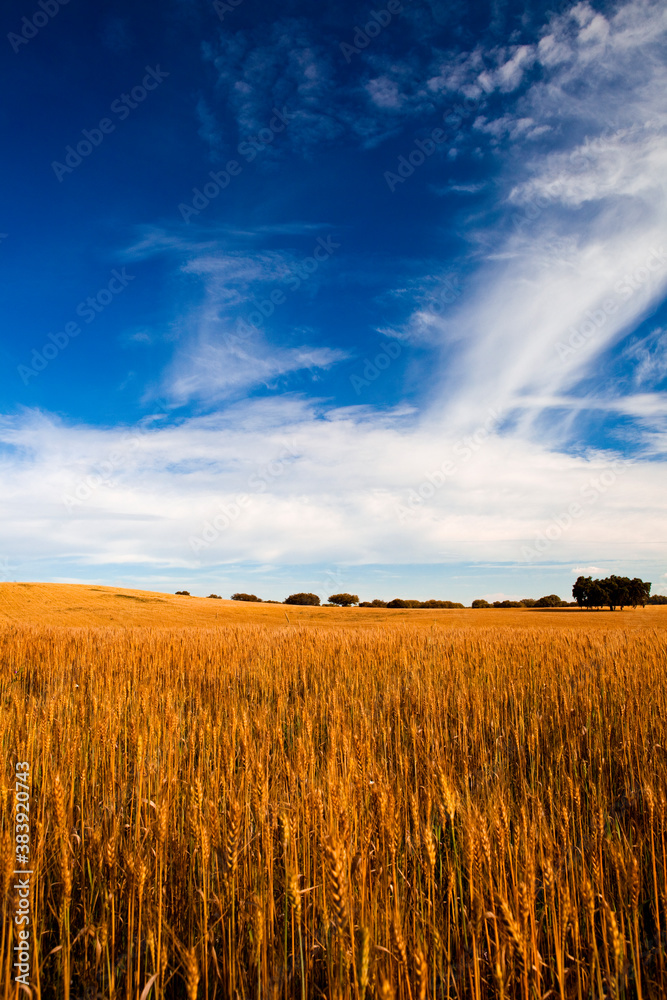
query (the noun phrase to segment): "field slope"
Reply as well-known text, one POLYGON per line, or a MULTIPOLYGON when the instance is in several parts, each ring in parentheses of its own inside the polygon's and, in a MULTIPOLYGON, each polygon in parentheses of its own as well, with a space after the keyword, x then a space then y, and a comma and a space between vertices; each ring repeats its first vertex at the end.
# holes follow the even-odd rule
POLYGON ((40 583, 0 583, 0 624, 81 627, 151 627, 155 628, 212 627, 227 625, 250 624, 279 627, 298 625, 325 627, 372 627, 403 624, 430 627, 434 624, 455 627, 518 627, 632 630, 667 627, 667 606, 615 612, 581 612, 577 610, 508 610, 494 609, 472 610, 361 609, 313 608, 238 602, 197 597, 184 597, 156 592, 87 585, 40 583))

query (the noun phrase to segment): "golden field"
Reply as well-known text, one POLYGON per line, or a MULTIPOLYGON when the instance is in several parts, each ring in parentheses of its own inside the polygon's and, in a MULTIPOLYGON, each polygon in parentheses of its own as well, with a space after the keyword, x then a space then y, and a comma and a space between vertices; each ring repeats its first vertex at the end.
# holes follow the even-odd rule
POLYGON ((0 739, 3 747, 1 997, 19 997, 12 975, 14 894, 13 797, 16 761, 31 764, 31 995, 46 998, 334 998, 416 1000, 430 998, 663 997, 667 995, 667 693, 666 608, 610 613, 503 611, 383 611, 284 608, 89 587, 0 584, 0 739))
POLYGON ((368 627, 404 624, 429 627, 434 623, 445 626, 485 628, 499 626, 624 629, 667 628, 667 606, 653 606, 620 612, 587 612, 576 609, 462 609, 386 609, 305 607, 248 603, 88 585, 28 583, 0 583, 0 624, 28 624, 54 626, 94 626, 173 628, 190 627, 216 627, 229 624, 258 624, 282 628, 293 624, 313 626, 368 627))

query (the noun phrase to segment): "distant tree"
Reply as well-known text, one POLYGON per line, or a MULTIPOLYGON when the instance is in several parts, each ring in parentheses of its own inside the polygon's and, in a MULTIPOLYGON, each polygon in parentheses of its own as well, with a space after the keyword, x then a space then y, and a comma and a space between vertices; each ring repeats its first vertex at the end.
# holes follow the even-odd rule
POLYGON ((178 591, 174 593, 179 596, 190 596, 190 592, 184 590, 182 591, 178 591))
POLYGON ((492 606, 489 602, 484 599, 475 599, 472 603, 472 608, 489 608, 492 606))
POLYGON ((667 596, 663 595, 657 595, 657 594, 649 597, 646 604, 653 605, 667 605, 667 596))
POLYGON ((386 608, 404 608, 408 607, 407 602, 401 599, 396 598, 391 601, 387 603, 386 608))
POLYGON ((635 578, 630 581, 630 589, 629 587, 631 602, 634 609, 641 604, 643 609, 650 599, 651 583, 643 581, 639 578, 635 578))
POLYGON ((523 606, 520 602, 516 601, 505 600, 503 601, 497 601, 493 602, 493 607, 496 608, 510 609, 511 608, 518 608, 523 606))
POLYGON ((593 580, 587 596, 587 608, 602 608, 606 605, 608 597, 606 589, 601 581, 593 580))
POLYGON ((359 603, 359 599, 358 595, 354 595, 347 593, 340 593, 329 596, 328 600, 331 604, 344 607, 348 607, 359 603))
POLYGON ((618 606, 622 611, 630 602, 629 586, 630 582, 628 578, 613 575, 600 582, 600 584, 606 593, 607 597, 606 603, 611 611, 615 610, 618 606))
POLYGON ((531 608, 535 606, 537 600, 530 598, 526 598, 520 600, 519 604, 527 608, 531 608))
POLYGON ((371 606, 377 608, 383 608, 387 607, 387 602, 384 601, 379 599, 375 599, 371 602, 371 606))
POLYGON ((263 602, 260 598, 255 595, 251 594, 240 593, 236 593, 232 595, 231 599, 235 601, 258 602, 263 602))
POLYGON ((217 599, 221 599, 220 595, 215 594, 211 594, 207 596, 209 596, 209 600, 210 598, 217 599))
POLYGON ((462 604, 446 600, 437 600, 433 599, 428 601, 420 602, 420 607, 426 609, 455 609, 465 607, 462 604))
POLYGON ((592 584, 592 578, 590 577, 579 576, 572 587, 572 595, 580 608, 588 607, 588 600, 592 584))
POLYGON ((613 611, 618 607, 622 610, 629 605, 635 608, 641 604, 643 608, 650 600, 651 583, 643 581, 639 578, 632 579, 615 575, 606 578, 594 580, 590 577, 580 576, 573 586, 572 594, 578 605, 591 609, 607 606, 613 611))
POLYGON ((297 593, 289 596, 283 603, 289 605, 295 605, 318 606, 320 605, 320 599, 317 595, 310 593, 297 593))
POLYGON ((547 608, 551 608, 560 606, 563 603, 558 595, 552 594, 540 598, 535 603, 534 607, 547 608))

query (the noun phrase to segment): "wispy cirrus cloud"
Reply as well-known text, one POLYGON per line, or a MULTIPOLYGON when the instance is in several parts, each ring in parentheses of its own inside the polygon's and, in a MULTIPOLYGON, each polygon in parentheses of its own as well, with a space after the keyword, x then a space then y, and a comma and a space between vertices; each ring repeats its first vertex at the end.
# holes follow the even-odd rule
MULTIPOLYGON (((667 83, 663 53, 667 14, 661 5, 641 2, 624 5, 605 18, 583 2, 549 22, 539 43, 516 66, 541 65, 541 72, 493 122, 484 119, 482 130, 507 140, 497 151, 497 188, 503 200, 495 205, 488 232, 479 220, 467 229, 473 267, 467 278, 467 291, 444 318, 417 309, 404 332, 423 341, 425 327, 444 345, 444 413, 457 424, 475 409, 479 398, 491 398, 516 409, 525 432, 534 424, 547 397, 569 398, 579 408, 614 405, 626 414, 638 412, 636 403, 609 400, 609 386, 602 393, 590 379, 599 360, 663 300, 667 286, 667 141, 667 120, 662 99, 667 83)), ((656 400, 640 407, 644 423, 650 415, 660 420, 663 409, 656 400)), ((549 431, 540 423, 539 434, 552 433, 555 445, 564 429, 552 418, 549 431)), ((657 362, 649 360, 642 374, 648 377, 657 362)))
POLYGON ((285 389, 289 376, 302 372, 312 381, 321 372, 346 359, 349 353, 337 347, 301 345, 287 347, 271 333, 272 321, 291 296, 303 289, 312 295, 317 286, 320 266, 330 266, 329 259, 340 244, 330 238, 316 237, 312 256, 299 255, 293 250, 248 249, 248 244, 267 237, 311 236, 323 228, 320 223, 265 226, 243 231, 230 227, 224 238, 189 238, 163 230, 149 230, 124 253, 131 260, 167 254, 173 258, 180 274, 196 284, 186 292, 180 312, 171 322, 170 339, 175 340, 174 357, 146 398, 151 398, 156 390, 174 406, 196 403, 211 407, 261 387, 267 390, 285 389))

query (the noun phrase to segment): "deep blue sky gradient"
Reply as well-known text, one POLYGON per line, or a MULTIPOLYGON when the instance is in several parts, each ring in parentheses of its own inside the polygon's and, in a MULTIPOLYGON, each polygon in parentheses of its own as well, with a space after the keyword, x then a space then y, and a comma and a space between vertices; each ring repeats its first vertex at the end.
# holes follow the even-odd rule
MULTIPOLYGON (((608 514, 596 548, 578 558, 572 541, 528 562, 519 553, 563 506, 548 507, 558 463, 605 466, 619 457, 641 461, 648 480, 632 480, 642 497, 663 458, 667 266, 641 280, 620 328, 604 321, 594 355, 573 352, 572 379, 564 383, 553 343, 539 361, 539 316, 552 321, 555 305, 572 301, 568 287, 542 294, 531 261, 556 259, 565 281, 581 277, 581 266, 591 267, 591 284, 606 272, 607 296, 625 304, 613 266, 615 241, 636 242, 635 270, 654 246, 663 210, 659 167, 665 132, 656 107, 643 107, 665 68, 658 51, 629 53, 636 105, 652 126, 623 120, 623 81, 614 77, 613 39, 660 16, 650 4, 451 3, 411 0, 358 54, 341 49, 383 4, 244 1, 220 18, 209 1, 68 3, 16 53, 8 35, 41 8, 21 0, 3 6, 2 110, 3 166, 0 411, 4 416, 6 522, 16 516, 16 478, 38 474, 41 460, 64 476, 23 528, 36 547, 5 539, 6 577, 138 581, 166 591, 178 580, 195 590, 221 578, 268 587, 325 577, 332 565, 390 597, 407 589, 467 600, 482 593, 568 591, 576 562, 653 574, 658 590, 665 580, 662 548, 652 559, 648 539, 626 542, 641 515, 630 493, 594 510, 608 514), (247 442, 224 439, 225 459, 208 457, 201 468, 230 475, 220 487, 202 483, 149 455, 142 469, 115 470, 130 498, 150 489, 140 476, 157 467, 168 476, 175 506, 159 515, 184 536, 183 554, 161 556, 157 537, 149 554, 104 539, 77 546, 76 524, 60 502, 69 482, 97 460, 68 433, 115 434, 158 416, 151 426, 186 429, 240 410, 248 427, 275 404, 313 407, 312 433, 334 414, 378 428, 373 450, 393 449, 386 421, 396 419, 402 435, 418 434, 425 472, 441 463, 446 445, 478 427, 496 401, 504 413, 493 433, 530 473, 539 465, 531 448, 544 449, 544 481, 521 486, 521 473, 504 486, 490 463, 487 486, 526 527, 494 525, 487 563, 475 545, 466 557, 466 529, 450 522, 451 546, 438 534, 439 513, 427 516, 419 545, 403 537, 394 554, 380 541, 364 549, 365 500, 388 491, 400 505, 415 479, 412 473, 399 485, 387 471, 345 485, 351 445, 331 442, 329 483, 304 466, 296 497, 314 480, 323 498, 320 533, 340 532, 340 552, 291 553, 285 538, 255 554, 251 538, 239 549, 209 548, 203 557, 186 544, 206 516, 186 525, 188 505, 198 491, 232 497, 244 486, 247 442), (482 368, 495 349, 485 305, 496 297, 520 316, 526 332, 505 351, 498 336, 498 379, 482 368), (58 179, 53 165, 106 117, 115 127, 72 172, 58 179), (242 169, 199 214, 184 222, 182 206, 232 159, 242 169), (79 304, 107 287, 114 271, 132 278, 90 324, 76 314, 79 304), (447 137, 402 184, 385 178, 439 127, 447 137), (238 147, 274 119, 274 107, 295 116, 250 163, 238 147), (169 74, 123 120, 114 102, 139 85, 151 66, 169 74), (34 377, 25 374, 49 340, 75 321, 82 332, 34 377), (241 349, 252 355, 239 361, 238 325, 273 295, 281 303, 241 349), (57 428, 61 458, 40 458, 30 429, 36 420, 57 428), (319 241, 336 249, 310 276, 294 281, 319 241), (575 38, 577 56, 552 58, 544 37, 575 38), (638 194, 624 182, 635 151, 648 180, 638 194), (564 178, 555 195, 537 200, 527 192, 541 178, 564 178), (517 370, 535 348, 535 362, 506 385, 502 367, 510 355, 517 370), (392 566, 386 588, 371 567, 392 566), (347 514, 328 522, 328 503, 347 514), (65 521, 60 542, 48 526, 65 521), (577 193, 582 178, 596 190, 577 193), (40 532, 51 539, 41 555, 40 532)), ((77 516, 85 519, 94 507, 105 528, 121 514, 100 490, 77 516)), ((269 424, 276 434, 287 420, 278 409, 269 424)), ((566 320, 554 340, 564 343, 573 326, 566 320)), ((467 486, 455 501, 465 517, 467 486)), ((472 507, 485 489, 482 469, 472 507)), ((441 493, 443 518, 453 509, 441 493)), ((591 305, 583 297, 578 325, 591 305)))

